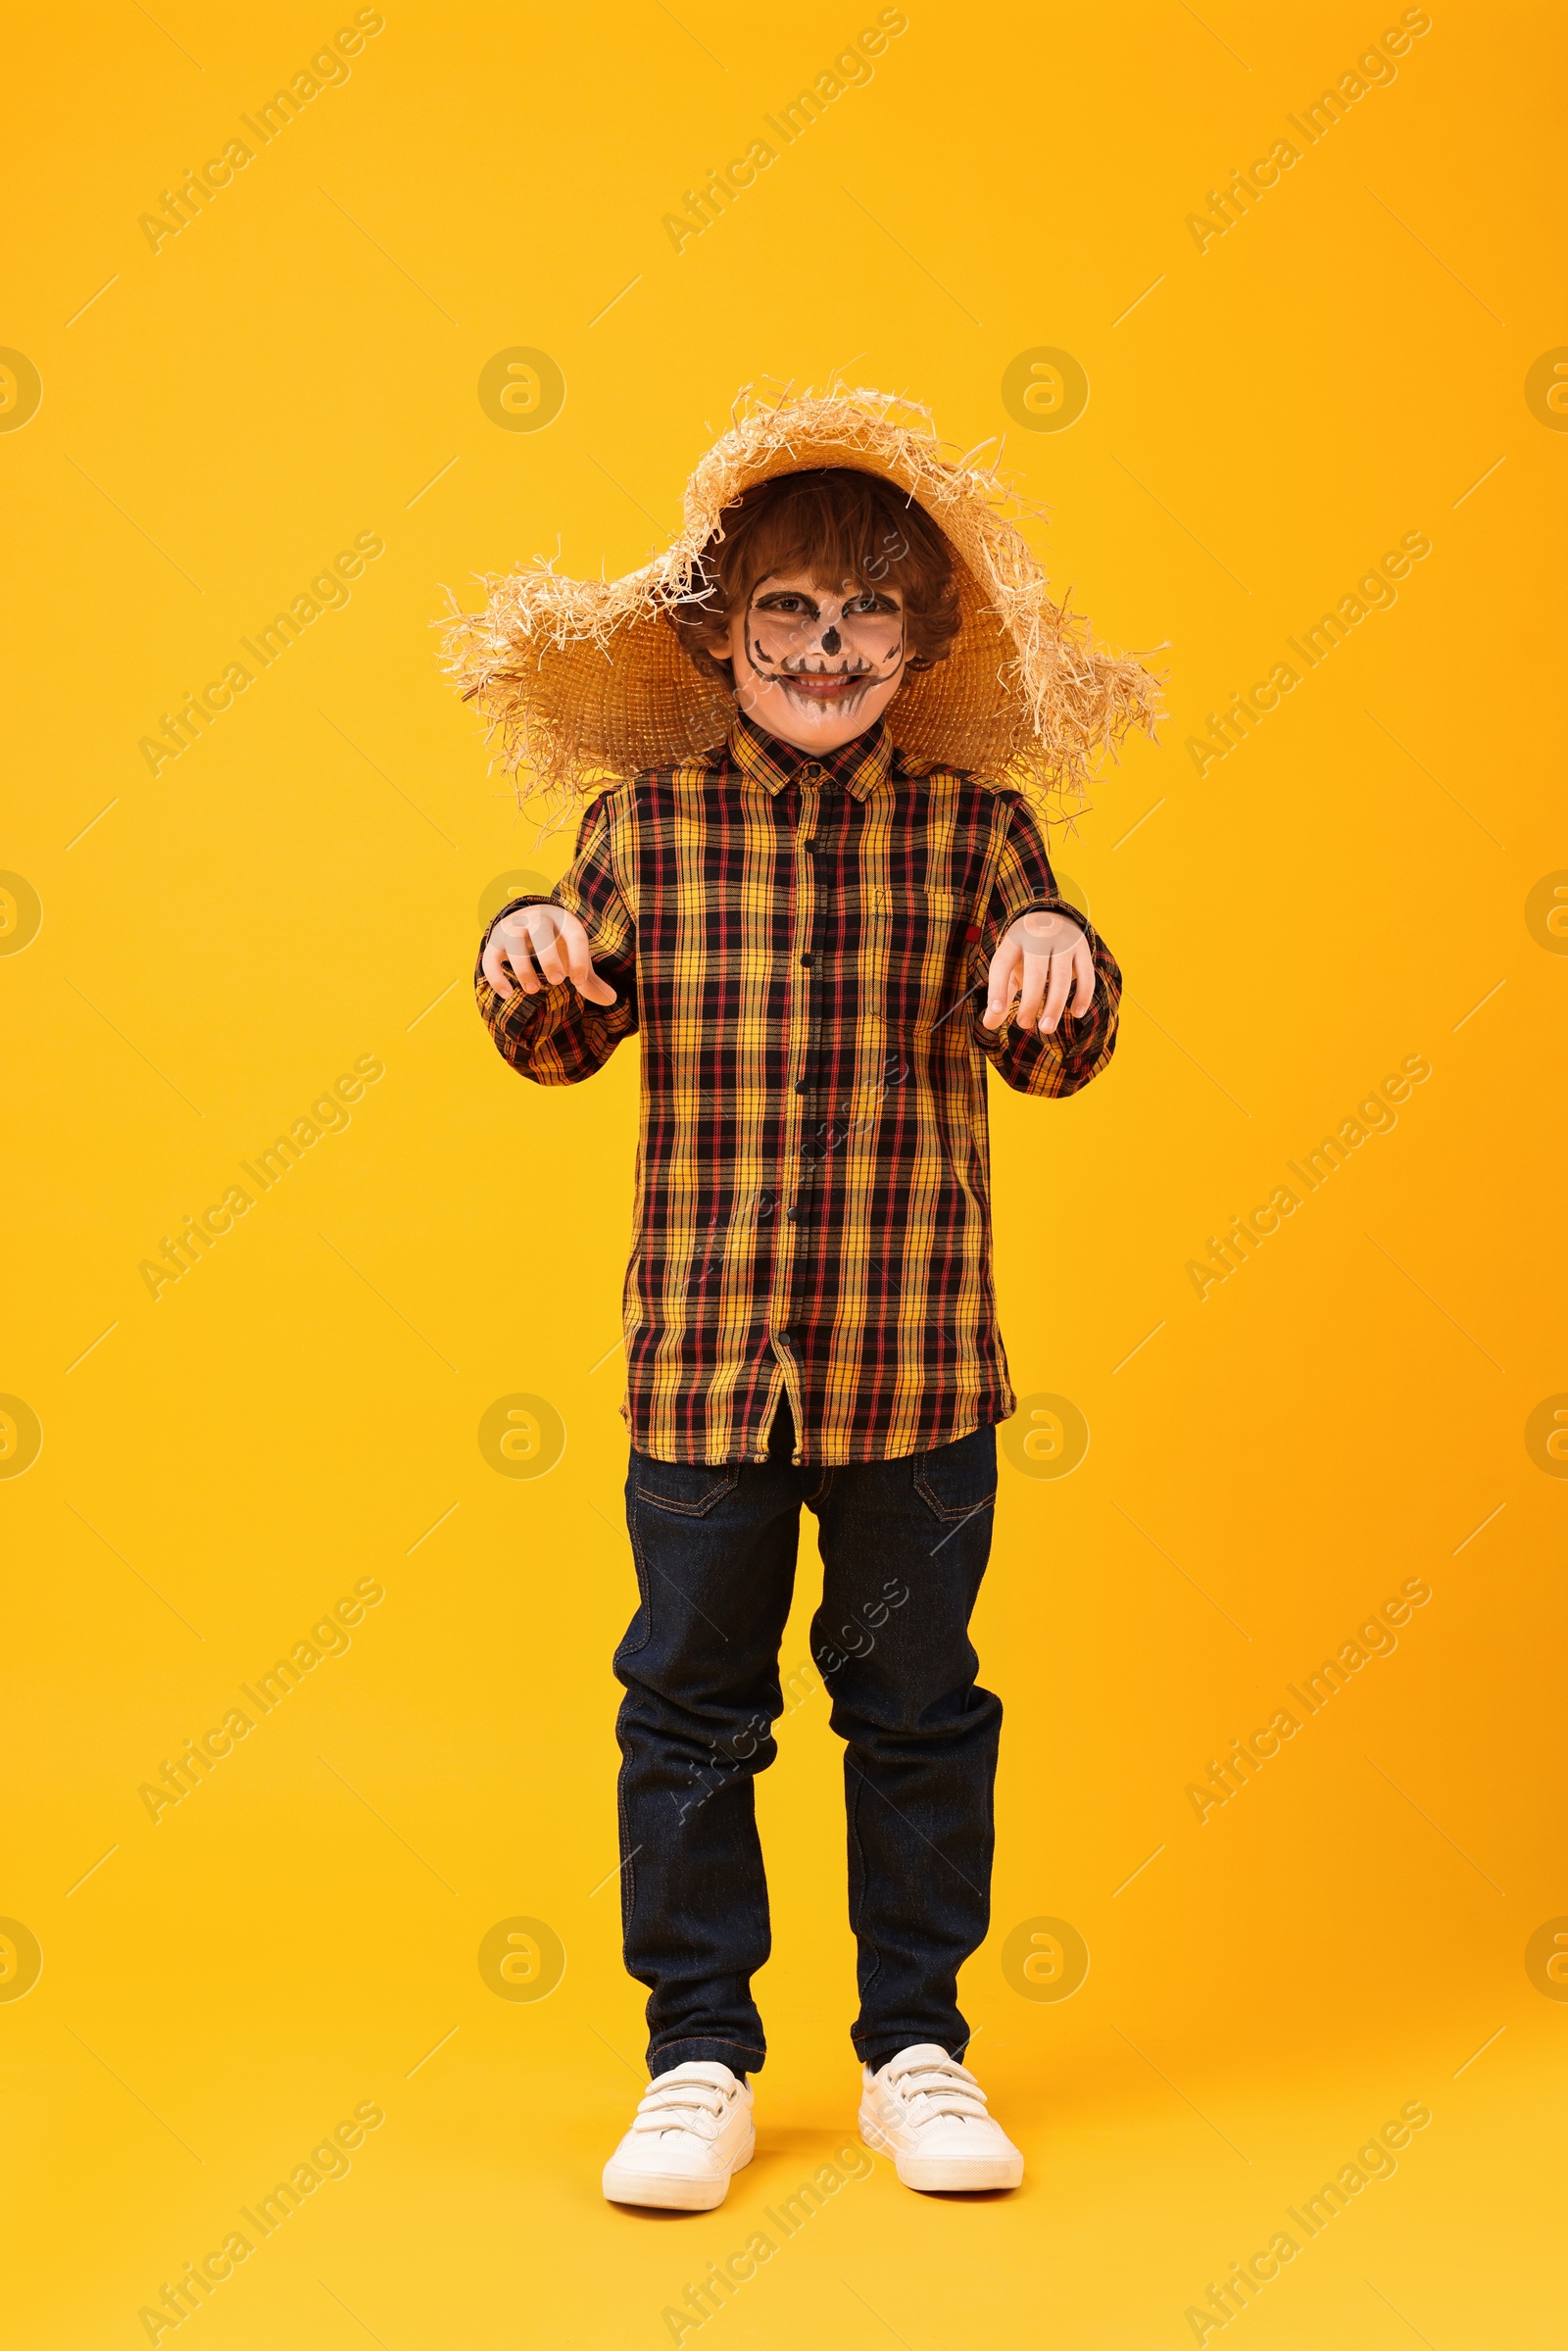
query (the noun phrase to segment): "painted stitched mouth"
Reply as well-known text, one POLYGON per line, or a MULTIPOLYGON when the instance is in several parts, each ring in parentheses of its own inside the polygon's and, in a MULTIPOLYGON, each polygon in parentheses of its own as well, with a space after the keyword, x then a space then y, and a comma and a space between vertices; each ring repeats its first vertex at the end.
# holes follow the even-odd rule
POLYGON ((822 702, 853 699, 875 681, 870 672, 785 672, 777 674, 777 681, 789 691, 810 700, 822 702))

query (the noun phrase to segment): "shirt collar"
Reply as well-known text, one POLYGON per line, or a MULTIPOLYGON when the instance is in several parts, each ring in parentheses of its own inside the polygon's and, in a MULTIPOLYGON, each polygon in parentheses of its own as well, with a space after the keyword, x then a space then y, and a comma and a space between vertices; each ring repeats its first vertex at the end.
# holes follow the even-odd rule
POLYGON ((745 777, 775 795, 786 784, 800 779, 840 786, 860 801, 889 780, 893 762, 893 745, 884 720, 832 753, 815 756, 774 738, 738 710, 727 739, 729 757, 745 777))

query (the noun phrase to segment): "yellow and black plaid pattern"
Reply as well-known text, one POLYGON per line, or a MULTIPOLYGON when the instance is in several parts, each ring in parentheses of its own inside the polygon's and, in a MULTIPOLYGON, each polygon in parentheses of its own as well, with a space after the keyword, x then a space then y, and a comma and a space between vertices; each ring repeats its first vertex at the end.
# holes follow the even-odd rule
POLYGON ((608 791, 585 810, 573 862, 553 900, 581 918, 616 1004, 593 1006, 565 984, 504 1002, 476 972, 479 1010, 510 1065, 541 1085, 571 1085, 595 1072, 628 1033, 642 1037, 642 1114, 632 1244, 624 1297, 628 1426, 634 1447, 662 1461, 760 1461, 777 1403, 788 1396, 801 1463, 831 1465, 903 1456, 952 1441, 1013 1410, 991 1276, 986 1062, 1017 1091, 1053 1097, 1077 1091, 1106 1063, 1114 1047, 1121 976, 1088 923, 1098 981, 1091 1011, 1051 1038, 981 1026, 988 960, 1004 927, 1030 906, 1061 906, 1039 827, 1022 797, 956 770, 904 757, 881 724, 829 758, 811 759, 738 718, 723 747, 608 791))

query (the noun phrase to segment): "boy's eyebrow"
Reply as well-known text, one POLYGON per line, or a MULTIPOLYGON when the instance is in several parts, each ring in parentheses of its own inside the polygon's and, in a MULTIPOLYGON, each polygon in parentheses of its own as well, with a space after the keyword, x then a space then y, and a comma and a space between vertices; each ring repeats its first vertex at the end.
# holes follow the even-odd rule
MULTIPOLYGON (((815 612, 820 611, 820 597, 815 589, 760 586, 752 591, 751 603, 755 607, 785 597, 795 597, 809 605, 815 612)), ((886 589, 875 582, 858 586, 848 581, 843 591, 824 589, 819 593, 829 596, 843 592, 847 603, 862 596, 876 596, 892 604, 893 600, 886 589)))

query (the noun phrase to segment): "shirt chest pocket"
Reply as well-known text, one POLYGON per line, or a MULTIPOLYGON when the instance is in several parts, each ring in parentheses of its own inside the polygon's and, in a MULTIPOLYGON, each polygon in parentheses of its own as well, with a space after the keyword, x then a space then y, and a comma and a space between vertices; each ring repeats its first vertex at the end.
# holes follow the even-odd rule
POLYGON ((871 885, 862 894, 861 980, 865 1010, 879 1011, 891 1030, 930 1029, 952 1011, 964 987, 963 974, 969 944, 964 935, 973 921, 973 908, 964 895, 949 890, 871 885))

